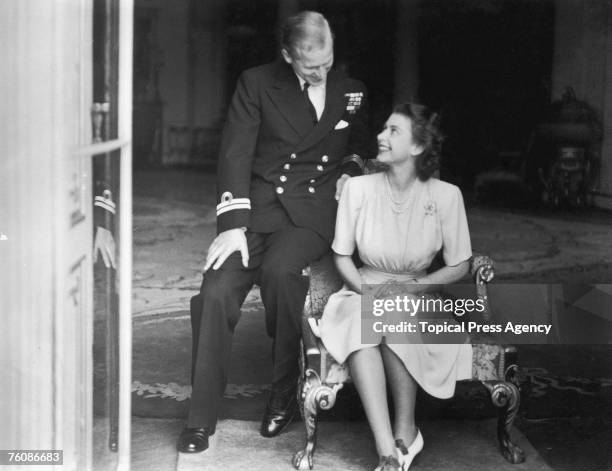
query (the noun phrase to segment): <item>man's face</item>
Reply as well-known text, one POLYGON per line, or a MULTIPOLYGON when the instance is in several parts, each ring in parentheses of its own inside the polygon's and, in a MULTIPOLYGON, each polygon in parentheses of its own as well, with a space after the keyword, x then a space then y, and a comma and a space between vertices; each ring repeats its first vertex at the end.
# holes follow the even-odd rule
POLYGON ((291 65, 296 74, 312 86, 316 86, 325 84, 327 75, 333 64, 334 57, 333 52, 333 42, 329 40, 321 47, 316 47, 309 50, 301 49, 297 49, 293 56, 285 49, 282 50, 283 57, 287 63, 291 65))

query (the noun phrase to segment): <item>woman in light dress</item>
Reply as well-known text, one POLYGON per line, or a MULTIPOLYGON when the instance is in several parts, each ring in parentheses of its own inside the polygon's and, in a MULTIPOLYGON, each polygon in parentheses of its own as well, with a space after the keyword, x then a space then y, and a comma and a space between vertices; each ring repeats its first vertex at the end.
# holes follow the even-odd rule
POLYGON ((415 401, 418 386, 436 398, 450 398, 454 393, 455 381, 471 377, 471 347, 468 343, 460 344, 387 343, 383 333, 372 343, 362 343, 361 328, 361 304, 362 284, 400 283, 416 296, 428 290, 425 285, 454 283, 466 275, 472 251, 462 195, 458 187, 431 177, 438 167, 442 139, 435 114, 422 105, 402 104, 395 108, 378 136, 378 161, 386 167, 383 172, 351 178, 346 183, 339 202, 335 236, 332 246, 336 265, 345 283, 342 289, 330 297, 320 324, 321 339, 332 356, 340 363, 347 361, 373 433, 380 460, 376 471, 407 470, 414 458, 423 448, 423 438, 415 423, 415 401), (435 255, 441 250, 446 266, 427 275, 427 270, 435 255), (393 425, 390 419, 386 388, 387 381, 391 389, 395 410, 393 425), (365 266, 358 269, 351 258, 356 248, 365 266))

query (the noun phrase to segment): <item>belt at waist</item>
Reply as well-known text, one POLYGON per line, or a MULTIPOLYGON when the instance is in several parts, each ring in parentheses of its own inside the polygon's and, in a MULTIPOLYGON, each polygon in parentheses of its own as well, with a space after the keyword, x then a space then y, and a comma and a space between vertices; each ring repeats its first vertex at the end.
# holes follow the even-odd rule
POLYGON ((359 269, 363 282, 367 284, 378 284, 388 282, 409 282, 415 279, 420 279, 426 275, 426 270, 410 272, 390 272, 386 271, 366 265, 365 265, 359 269))

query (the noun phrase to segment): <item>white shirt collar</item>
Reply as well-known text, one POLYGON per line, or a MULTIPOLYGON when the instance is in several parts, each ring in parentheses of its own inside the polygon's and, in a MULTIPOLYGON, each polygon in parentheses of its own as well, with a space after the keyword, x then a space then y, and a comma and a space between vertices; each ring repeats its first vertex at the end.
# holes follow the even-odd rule
MULTIPOLYGON (((310 86, 307 92, 310 100, 315 109, 317 119, 321 119, 325 107, 326 95, 326 90, 325 83, 315 86, 310 86)), ((299 76, 300 75, 295 74, 298 78, 300 86, 300 90, 303 90, 304 84, 306 81, 299 76)))
MULTIPOLYGON (((306 81, 296 73, 294 72, 299 81, 300 89, 302 91, 306 82, 306 81)), ((315 86, 311 85, 310 84, 310 89, 317 89, 322 88, 322 84, 323 86, 326 82, 323 83, 315 86)))

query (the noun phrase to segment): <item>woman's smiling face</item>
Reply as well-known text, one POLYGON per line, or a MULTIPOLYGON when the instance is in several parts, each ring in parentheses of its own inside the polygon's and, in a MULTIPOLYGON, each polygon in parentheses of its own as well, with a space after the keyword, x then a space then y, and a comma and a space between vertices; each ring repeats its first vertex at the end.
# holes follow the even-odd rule
POLYGON ((378 151, 377 160, 387 164, 398 164, 406 161, 416 155, 420 154, 423 150, 422 146, 418 145, 413 141, 412 128, 412 121, 407 117, 398 113, 393 113, 386 122, 381 133, 377 136, 378 146, 378 151))

